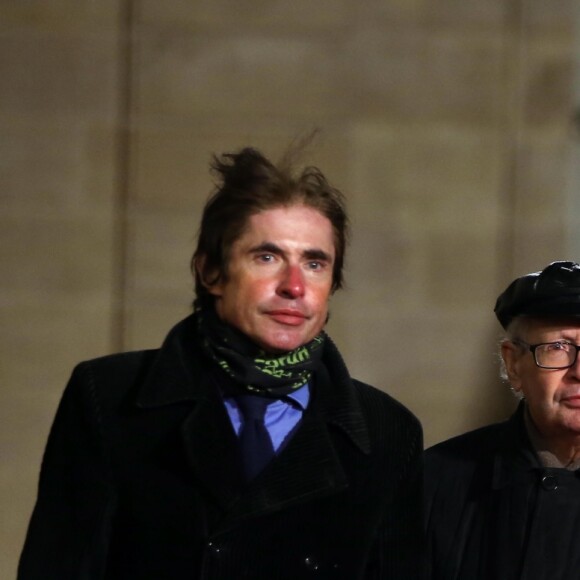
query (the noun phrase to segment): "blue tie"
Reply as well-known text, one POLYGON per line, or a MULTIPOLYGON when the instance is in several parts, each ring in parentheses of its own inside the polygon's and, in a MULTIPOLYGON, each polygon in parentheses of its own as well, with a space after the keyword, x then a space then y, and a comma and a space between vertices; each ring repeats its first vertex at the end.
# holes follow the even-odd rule
POLYGON ((267 406, 273 401, 264 397, 253 395, 243 395, 235 398, 244 419, 239 436, 246 478, 248 481, 254 478, 274 456, 274 450, 270 436, 265 426, 264 419, 267 406))

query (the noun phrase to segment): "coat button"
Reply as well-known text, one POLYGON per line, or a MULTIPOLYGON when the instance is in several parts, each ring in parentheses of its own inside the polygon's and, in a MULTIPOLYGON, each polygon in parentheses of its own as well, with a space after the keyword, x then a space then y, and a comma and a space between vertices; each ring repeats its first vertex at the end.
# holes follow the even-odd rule
POLYGON ((558 478, 554 475, 544 475, 541 480, 541 484, 544 489, 548 491, 555 491, 558 487, 558 478))
POLYGON ((315 571, 319 569, 319 565, 314 558, 310 557, 306 557, 305 560, 305 564, 307 569, 315 571))
POLYGON ((217 556, 221 553, 221 549, 219 545, 215 543, 210 541, 207 545, 208 550, 209 550, 212 555, 217 556))

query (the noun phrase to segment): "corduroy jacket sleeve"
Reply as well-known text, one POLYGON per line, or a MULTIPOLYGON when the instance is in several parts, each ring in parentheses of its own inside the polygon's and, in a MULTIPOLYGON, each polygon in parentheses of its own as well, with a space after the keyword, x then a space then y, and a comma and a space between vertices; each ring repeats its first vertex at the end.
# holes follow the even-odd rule
POLYGON ((419 580, 425 577, 425 545, 423 492, 424 482, 423 459, 423 438, 421 424, 412 414, 395 400, 383 394, 375 400, 375 390, 366 388, 363 393, 372 397, 366 406, 370 422, 376 429, 373 439, 373 446, 381 450, 381 455, 386 458, 384 481, 383 503, 377 502, 377 508, 381 505, 382 517, 365 576, 365 580, 402 579, 419 580))
POLYGON ((424 519, 423 488, 424 483, 423 472, 422 434, 421 426, 417 424, 409 434, 409 445, 404 451, 407 455, 407 465, 406 476, 401 480, 398 492, 386 515, 383 524, 385 539, 384 543, 395 552, 396 557, 383 563, 383 571, 380 578, 390 578, 423 579, 425 572, 425 554, 426 546, 424 528, 424 519))
POLYGON ((88 364, 82 362, 74 371, 60 402, 44 453, 40 476, 37 501, 31 519, 18 570, 18 580, 96 580, 104 577, 109 530, 115 501, 102 435, 100 408, 88 364))

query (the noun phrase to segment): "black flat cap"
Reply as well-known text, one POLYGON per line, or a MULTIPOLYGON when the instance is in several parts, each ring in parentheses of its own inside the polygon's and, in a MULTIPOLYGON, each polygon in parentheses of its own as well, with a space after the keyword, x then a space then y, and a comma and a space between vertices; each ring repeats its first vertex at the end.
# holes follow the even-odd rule
POLYGON ((536 316, 540 317, 559 316, 580 317, 580 264, 568 261, 558 261, 550 264, 544 270, 525 275, 513 281, 497 299, 494 311, 501 325, 506 329, 512 319, 518 316, 536 316))

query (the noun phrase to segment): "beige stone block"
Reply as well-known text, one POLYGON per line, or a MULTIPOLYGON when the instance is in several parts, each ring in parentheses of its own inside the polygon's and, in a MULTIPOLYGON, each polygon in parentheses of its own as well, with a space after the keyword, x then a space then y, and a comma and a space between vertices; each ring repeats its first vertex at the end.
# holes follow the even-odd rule
POLYGON ((78 30, 90 31, 97 29, 109 29, 115 27, 118 23, 121 2, 117 0, 101 0, 97 2, 80 2, 76 0, 51 0, 47 2, 43 0, 27 0, 23 2, 17 0, 12 2, 4 2, 0 4, 0 29, 39 30, 61 31, 78 30))
POLYGON ((383 230, 367 227, 357 230, 356 240, 349 255, 347 255, 346 286, 360 301, 361 308, 371 308, 381 303, 393 309, 408 311, 427 309, 431 311, 444 313, 458 309, 489 307, 492 311, 497 292, 498 266, 497 228, 481 236, 468 232, 425 232, 421 235, 399 228, 388 221, 383 230))
POLYGON ((166 25, 225 30, 227 31, 252 28, 261 28, 269 31, 284 30, 296 30, 305 31, 342 28, 350 24, 352 15, 356 8, 356 4, 347 0, 321 0, 314 4, 305 0, 299 0, 289 3, 282 0, 274 0, 266 3, 253 0, 199 0, 193 3, 186 0, 175 0, 168 4, 163 4, 150 0, 144 0, 141 4, 140 18, 147 23, 157 26, 161 23, 166 25))
POLYGON ((213 187, 212 179, 209 169, 212 153, 217 152, 236 150, 241 147, 239 134, 232 132, 226 132, 224 127, 209 122, 201 127, 192 123, 184 126, 176 127, 166 126, 157 128, 149 127, 139 132, 136 148, 138 153, 134 158, 136 166, 134 174, 133 195, 140 207, 180 210, 190 213, 191 218, 190 231, 197 231, 201 210, 213 187))
POLYGON ((0 284, 2 291, 2 304, 50 304, 54 301, 76 301, 80 302, 99 301, 110 298, 114 282, 112 234, 110 221, 76 217, 69 219, 59 216, 51 218, 28 215, 5 215, 0 218, 0 270, 3 274, 0 284))
POLYGON ((571 254, 565 244, 565 231, 559 227, 545 227, 525 230, 519 233, 513 244, 513 269, 515 273, 513 278, 531 272, 540 271, 553 261, 567 260, 580 261, 580 256, 571 254))
POLYGON ((116 112, 118 51, 118 41, 115 33, 92 34, 75 31, 68 33, 58 32, 28 32, 16 29, 0 34, 0 108, 4 114, 40 114, 48 116, 61 115, 70 122, 71 118, 82 124, 91 119, 112 120, 116 112))
POLYGON ((465 36, 428 32, 420 28, 409 30, 389 30, 387 34, 383 27, 371 23, 352 34, 344 46, 343 68, 344 74, 341 80, 345 86, 352 87, 353 97, 350 106, 362 115, 398 119, 409 119, 415 122, 434 121, 494 125, 501 108, 504 50, 501 35, 493 34, 465 36))
POLYGON ((514 200, 514 216, 511 228, 514 250, 514 262, 515 276, 528 272, 542 269, 552 261, 566 259, 579 260, 579 256, 571 256, 567 248, 567 228, 571 226, 567 217, 571 206, 568 198, 570 153, 569 142, 559 140, 533 139, 522 144, 519 157, 519 178, 514 200))
POLYGON ((420 26, 422 30, 443 30, 455 35, 469 33, 479 34, 500 31, 505 25, 507 6, 503 0, 489 0, 485 2, 479 2, 475 0, 439 0, 435 2, 422 0, 392 0, 388 2, 381 0, 371 0, 358 4, 358 21, 364 24, 378 22, 387 27, 397 24, 420 26))
POLYGON ((569 130, 574 108, 573 98, 574 94, 575 70, 577 66, 577 56, 574 44, 561 38, 556 41, 548 42, 541 37, 536 40, 531 40, 526 47, 525 59, 522 65, 523 84, 522 107, 525 123, 535 128, 553 125, 561 127, 563 131, 569 130))
POLYGON ((192 216, 178 211, 160 210, 149 211, 144 209, 135 212, 132 219, 133 233, 130 260, 131 276, 129 301, 144 300, 153 304, 170 304, 177 300, 183 299, 188 300, 192 293, 193 282, 189 269, 190 260, 193 253, 198 221, 192 216))
POLYGON ((563 214, 561 210, 565 208, 567 188, 569 176, 568 167, 571 160, 571 150, 569 141, 560 139, 531 139, 521 145, 519 153, 519 178, 517 196, 517 208, 518 214, 537 225, 548 222, 559 223, 563 214))
POLYGON ((497 32, 503 29, 509 8, 508 4, 502 0, 494 0, 483 2, 476 0, 438 0, 434 2, 427 1, 421 3, 421 17, 429 27, 445 27, 456 34, 462 34, 467 31, 479 33, 484 30, 488 31, 492 30, 497 32))
POLYGON ((123 349, 148 348, 159 346, 170 327, 190 312, 194 296, 194 281, 189 269, 190 260, 193 253, 196 233, 199 219, 177 210, 148 209, 142 208, 135 211, 132 218, 131 242, 128 261, 125 306, 126 313, 123 344, 123 349))
MULTIPOLYGON (((347 253, 345 271, 347 288, 363 298, 363 303, 395 303, 402 305, 412 303, 420 290, 419 281, 413 274, 417 268, 416 258, 418 247, 418 240, 395 219, 387 215, 374 220, 369 219, 374 206, 369 205, 369 215, 365 219, 357 218, 353 223, 353 241, 347 253)), ((381 215, 375 206, 374 211, 381 215)))
MULTIPOLYGON (((210 172, 210 163, 213 154, 232 153, 249 146, 259 149, 263 154, 274 162, 280 159, 287 149, 312 133, 313 127, 308 123, 301 126, 292 122, 279 122, 275 127, 266 122, 256 126, 252 119, 209 119, 172 126, 146 126, 137 134, 135 148, 136 153, 132 159, 135 167, 132 190, 139 207, 178 210, 192 216, 190 227, 196 232, 203 207, 217 180, 210 172)), ((318 166, 332 183, 349 194, 349 164, 350 138, 343 128, 331 126, 321 130, 303 150, 296 160, 297 170, 309 164, 318 166)))
POLYGON ((9 209, 14 212, 48 216, 96 215, 111 216, 115 191, 115 137, 112 127, 94 123, 69 123, 62 119, 50 119, 34 115, 16 118, 5 113, 0 115, 0 198, 5 212, 9 209))
POLYGON ((169 29, 165 30, 148 30, 141 39, 138 61, 138 109, 145 118, 172 117, 195 119, 199 116, 252 116, 257 119, 283 117, 297 120, 307 118, 320 122, 344 112, 348 96, 341 72, 342 56, 334 44, 318 38, 285 35, 229 33, 222 36, 206 34, 192 35, 189 31, 169 29))
POLYGON ((42 303, 18 305, 13 303, 0 309, 2 328, 0 339, 4 359, 0 373, 3 385, 8 385, 4 392, 9 394, 21 390, 36 397, 43 393, 60 392, 74 364, 81 360, 104 355, 111 351, 111 303, 92 301, 81 303, 54 300, 49 304, 42 303))
POLYGON ((571 40, 578 34, 578 3, 574 0, 528 0, 524 6, 523 19, 527 30, 534 34, 550 34, 571 40))
POLYGON ((498 232, 492 230, 486 235, 480 235, 466 231, 461 234, 440 232, 427 236, 427 245, 423 248, 425 259, 426 307, 447 311, 454 308, 468 308, 473 305, 479 306, 484 305, 492 310, 495 299, 498 249, 496 245, 498 232))
POLYGON ((393 0, 389 2, 384 2, 381 0, 369 0, 368 2, 362 3, 358 3, 357 10, 357 22, 363 24, 370 23, 380 23, 387 28, 394 26, 411 26, 419 24, 421 22, 424 12, 423 0, 393 0))
POLYGON ((437 0, 436 2, 420 0, 397 0, 390 2, 383 2, 379 0, 372 0, 359 7, 366 21, 372 22, 385 16, 390 20, 404 20, 416 22, 430 30, 436 29, 449 31, 455 34, 487 33, 491 31, 506 31, 506 23, 514 33, 523 26, 526 33, 539 34, 551 34, 571 37, 574 33, 577 16, 577 4, 572 0, 531 0, 522 5, 519 9, 502 0, 494 0, 483 2, 476 0, 437 0))
POLYGON ((355 207, 357 219, 366 223, 370 220, 387 221, 385 229, 392 228, 393 220, 413 236, 434 230, 455 231, 473 230, 488 231, 496 227, 499 210, 498 195, 504 163, 502 156, 502 142, 499 134, 492 130, 476 130, 437 124, 424 126, 405 126, 383 123, 359 123, 356 129, 353 163, 354 180, 362 193, 355 207))

